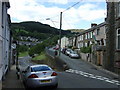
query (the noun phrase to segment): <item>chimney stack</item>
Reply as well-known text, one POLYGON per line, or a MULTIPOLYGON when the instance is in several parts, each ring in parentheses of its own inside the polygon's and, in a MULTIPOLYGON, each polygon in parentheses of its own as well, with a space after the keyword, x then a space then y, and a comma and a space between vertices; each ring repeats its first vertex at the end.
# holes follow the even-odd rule
POLYGON ((96 23, 92 23, 91 26, 92 27, 94 27, 98 25, 96 23))

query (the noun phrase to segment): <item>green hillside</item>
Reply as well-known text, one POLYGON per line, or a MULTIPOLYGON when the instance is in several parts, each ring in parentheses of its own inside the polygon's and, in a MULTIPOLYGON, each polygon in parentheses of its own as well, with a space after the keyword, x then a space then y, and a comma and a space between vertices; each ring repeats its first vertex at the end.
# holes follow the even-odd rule
MULTIPOLYGON (((34 37, 40 39, 45 39, 51 36, 52 35, 59 35, 59 32, 60 30, 56 28, 50 26, 50 25, 39 23, 41 22, 29 21, 25 21, 27 22, 13 23, 11 24, 11 28, 14 36, 15 35, 17 34, 18 37, 18 35, 21 36, 29 36, 34 37)), ((70 31, 66 31, 62 30, 62 35, 66 35, 70 33, 70 31)))

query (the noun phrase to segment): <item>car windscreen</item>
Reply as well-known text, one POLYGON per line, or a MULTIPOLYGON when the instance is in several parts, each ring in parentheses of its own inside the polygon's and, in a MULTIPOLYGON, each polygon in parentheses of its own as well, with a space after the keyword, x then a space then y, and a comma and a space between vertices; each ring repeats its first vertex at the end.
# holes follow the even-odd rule
POLYGON ((32 72, 43 71, 51 70, 49 67, 45 66, 41 66, 37 67, 32 67, 31 70, 32 72))
POLYGON ((77 54, 77 52, 70 52, 73 54, 77 54))

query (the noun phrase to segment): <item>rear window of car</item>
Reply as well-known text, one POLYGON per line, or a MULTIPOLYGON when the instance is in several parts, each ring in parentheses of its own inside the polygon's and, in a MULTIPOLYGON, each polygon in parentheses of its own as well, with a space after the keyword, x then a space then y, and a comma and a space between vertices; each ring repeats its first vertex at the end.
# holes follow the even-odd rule
POLYGON ((31 70, 32 72, 43 71, 51 70, 49 67, 45 66, 41 66, 37 67, 32 67, 31 70))

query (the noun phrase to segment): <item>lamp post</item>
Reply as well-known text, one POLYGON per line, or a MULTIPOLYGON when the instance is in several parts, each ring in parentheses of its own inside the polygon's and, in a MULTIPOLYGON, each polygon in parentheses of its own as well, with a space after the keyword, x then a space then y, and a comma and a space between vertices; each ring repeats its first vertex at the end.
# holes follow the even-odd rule
POLYGON ((51 18, 46 18, 46 20, 50 20, 53 24, 55 27, 57 26, 53 23, 56 22, 50 19, 51 18))
POLYGON ((60 41, 59 42, 59 55, 60 57, 61 49, 61 39, 62 27, 62 12, 60 12, 60 26, 59 37, 60 41))

